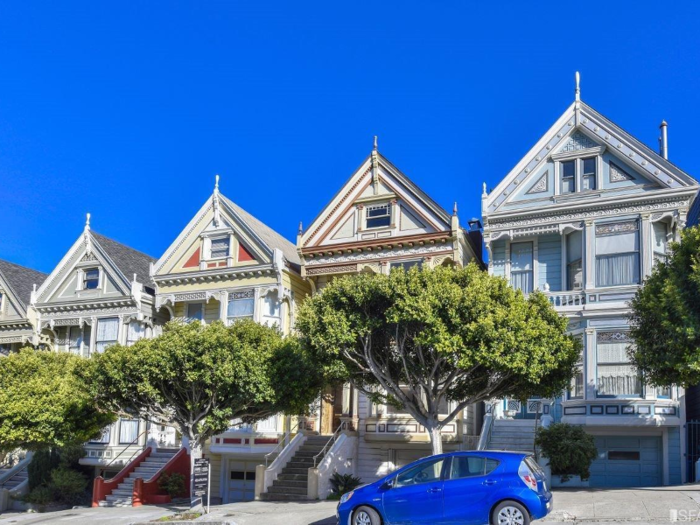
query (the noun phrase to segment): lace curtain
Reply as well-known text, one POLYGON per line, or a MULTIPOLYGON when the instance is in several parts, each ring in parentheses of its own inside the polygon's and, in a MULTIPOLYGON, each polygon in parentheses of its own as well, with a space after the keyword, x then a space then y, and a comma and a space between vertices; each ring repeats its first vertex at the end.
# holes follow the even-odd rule
POLYGON ((109 346, 117 342, 119 322, 118 318, 108 318, 106 319, 99 319, 97 327, 96 351, 102 353, 109 346))
POLYGON ((598 395, 607 396, 640 396, 642 392, 641 378, 635 367, 628 363, 627 351, 628 341, 614 342, 605 342, 598 341, 597 347, 598 361, 597 371, 598 381, 598 395))

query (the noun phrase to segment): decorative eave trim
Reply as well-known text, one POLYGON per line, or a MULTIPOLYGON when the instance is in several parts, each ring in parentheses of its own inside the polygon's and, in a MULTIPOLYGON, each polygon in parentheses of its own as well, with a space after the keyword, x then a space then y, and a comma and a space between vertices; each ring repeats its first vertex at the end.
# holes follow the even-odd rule
POLYGON ((21 319, 13 320, 8 320, 0 321, 0 332, 4 330, 13 330, 32 329, 32 325, 26 317, 21 319))
POLYGON ((54 303, 37 304, 35 307, 41 314, 53 313, 84 312, 88 310, 99 310, 107 308, 118 308, 129 307, 138 308, 137 303, 131 298, 122 298, 124 299, 105 300, 78 302, 54 303))
POLYGON ((249 277, 258 277, 264 275, 274 275, 276 271, 272 264, 249 267, 216 269, 209 271, 203 271, 179 274, 167 274, 153 277, 158 285, 173 284, 188 284, 218 281, 229 279, 237 279, 249 277))
POLYGON ((445 243, 456 239, 449 230, 440 232, 428 233, 409 236, 401 236, 370 240, 363 240, 346 243, 316 247, 301 248, 302 255, 312 258, 317 255, 331 255, 344 252, 348 253, 387 249, 391 250, 398 248, 402 248, 406 245, 412 247, 416 245, 421 246, 428 244, 445 243))

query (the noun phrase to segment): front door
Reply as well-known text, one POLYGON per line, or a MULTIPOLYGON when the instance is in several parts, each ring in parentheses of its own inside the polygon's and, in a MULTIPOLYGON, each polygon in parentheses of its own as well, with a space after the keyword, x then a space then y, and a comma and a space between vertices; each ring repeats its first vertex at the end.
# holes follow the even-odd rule
POLYGON ((496 460, 480 456, 479 455, 464 455, 452 456, 451 463, 446 472, 443 490, 444 496, 444 519, 445 523, 478 524, 488 523, 491 504, 491 496, 498 490, 502 481, 496 470, 500 462, 496 460))
POLYGON ((402 523, 437 523, 443 520, 443 485, 442 474, 445 458, 425 460, 396 476, 392 487, 383 493, 383 505, 386 521, 397 524, 402 523))

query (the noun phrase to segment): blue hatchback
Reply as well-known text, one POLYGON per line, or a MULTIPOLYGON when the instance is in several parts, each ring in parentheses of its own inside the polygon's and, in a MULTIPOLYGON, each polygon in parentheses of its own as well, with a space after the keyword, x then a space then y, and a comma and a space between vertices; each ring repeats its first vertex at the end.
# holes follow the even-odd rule
POLYGON ((376 482, 359 488, 344 495, 339 503, 337 516, 341 525, 438 524, 458 524, 529 525, 531 520, 545 517, 552 509, 552 495, 546 485, 544 474, 531 455, 521 453, 488 451, 458 452, 427 457, 410 464, 376 482))

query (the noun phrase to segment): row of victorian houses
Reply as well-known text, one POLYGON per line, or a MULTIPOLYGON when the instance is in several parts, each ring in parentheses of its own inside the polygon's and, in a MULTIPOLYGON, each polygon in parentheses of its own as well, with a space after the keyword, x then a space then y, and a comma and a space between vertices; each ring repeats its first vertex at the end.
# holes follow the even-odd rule
MULTIPOLYGON (((296 306, 338 276, 364 272, 387 273, 396 267, 481 264, 525 293, 542 290, 583 343, 579 372, 567 392, 557 399, 500 400, 487 408, 475 405, 444 430, 445 450, 498 445, 483 426, 485 409, 495 421, 533 422, 539 413, 551 415, 555 420, 583 425, 596 439, 599 455, 592 468, 591 486, 633 486, 678 484, 688 479, 685 451, 685 392, 679 387, 649 388, 627 360, 629 300, 686 223, 699 183, 668 160, 664 123, 659 154, 581 101, 577 89, 575 101, 492 191, 483 187, 481 220, 460 221, 456 209, 447 212, 375 148, 293 243, 221 194, 216 180, 214 192, 158 260, 93 231, 88 221, 50 276, 0 260, 0 352, 6 354, 28 344, 89 357, 115 343, 129 345, 141 338, 156 336, 169 319, 228 323, 244 318, 276 325, 286 334, 293 329, 296 306)), ((324 393, 315 414, 303 425, 324 437, 342 433, 342 466, 326 460, 326 467, 356 473, 365 483, 429 453, 429 438, 418 423, 398 408, 374 404, 347 384, 324 393)), ((257 491, 274 490, 281 465, 272 474, 258 465, 294 456, 283 436, 293 426, 289 418, 274 417, 247 428, 236 425, 210 441, 205 452, 212 462, 212 495, 224 502, 252 499, 257 491)), ((149 443, 171 448, 178 440, 173 430, 143 421, 122 419, 86 446, 84 462, 109 476, 149 443)))

